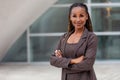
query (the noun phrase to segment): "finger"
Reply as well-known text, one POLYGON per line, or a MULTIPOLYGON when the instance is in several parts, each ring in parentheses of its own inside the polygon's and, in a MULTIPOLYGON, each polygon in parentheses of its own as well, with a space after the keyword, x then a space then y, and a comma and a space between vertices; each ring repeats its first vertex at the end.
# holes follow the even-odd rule
POLYGON ((57 52, 56 54, 55 52, 55 56, 58 56, 57 52))
POLYGON ((57 51, 61 54, 63 53, 59 50, 57 51))
POLYGON ((62 55, 60 50, 55 50, 55 56, 60 57, 58 58, 62 57, 62 55))
POLYGON ((58 57, 62 56, 60 55, 62 54, 56 53, 54 54, 58 57))
POLYGON ((57 50, 55 50, 55 53, 57 53, 57 50))
POLYGON ((84 58, 84 56, 80 56, 79 58, 84 58))
POLYGON ((61 56, 62 56, 62 52, 59 50, 56 52, 61 56))
POLYGON ((60 58, 63 56, 58 56, 60 58))

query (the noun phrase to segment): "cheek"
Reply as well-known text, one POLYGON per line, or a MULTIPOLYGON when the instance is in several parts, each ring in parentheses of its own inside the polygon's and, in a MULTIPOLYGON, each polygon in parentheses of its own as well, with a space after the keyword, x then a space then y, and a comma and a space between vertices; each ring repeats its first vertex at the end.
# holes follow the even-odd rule
POLYGON ((82 21, 80 22, 86 23, 87 19, 86 18, 84 18, 80 20, 82 21))
POLYGON ((70 17, 70 21, 73 21, 75 19, 72 17, 70 17))
POLYGON ((70 20, 73 24, 75 22, 75 18, 70 18, 70 20))

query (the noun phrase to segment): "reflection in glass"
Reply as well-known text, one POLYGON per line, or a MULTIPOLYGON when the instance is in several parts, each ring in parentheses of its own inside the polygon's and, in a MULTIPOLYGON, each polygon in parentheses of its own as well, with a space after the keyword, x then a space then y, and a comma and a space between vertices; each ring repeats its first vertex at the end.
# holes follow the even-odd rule
POLYGON ((92 15, 92 20, 93 26, 95 31, 120 31, 120 20, 119 15, 120 17, 120 11, 119 7, 114 8, 110 7, 105 7, 107 8, 92 8, 92 13, 91 17, 92 15))
POLYGON ((66 32, 67 31, 67 27, 68 23, 67 25, 68 21, 68 8, 51 8, 41 16, 40 17, 39 19, 38 19, 32 24, 30 29, 31 33, 42 33, 49 32, 47 33, 52 32, 66 32))
POLYGON ((26 31, 12 46, 8 51, 2 61, 3 62, 27 62, 27 44, 26 40, 27 42, 26 37, 26 31))
POLYGON ((59 0, 54 4, 67 4, 72 3, 79 2, 83 3, 87 1, 88 0, 59 0))
POLYGON ((97 55, 97 59, 120 59, 120 36, 100 36, 98 37, 99 41, 98 44, 99 42, 98 46, 97 55))
POLYGON ((33 59, 32 61, 49 61, 49 58, 52 53, 53 53, 58 42, 59 37, 31 37, 31 44, 30 42, 31 48, 31 53, 33 56, 32 55, 33 59))

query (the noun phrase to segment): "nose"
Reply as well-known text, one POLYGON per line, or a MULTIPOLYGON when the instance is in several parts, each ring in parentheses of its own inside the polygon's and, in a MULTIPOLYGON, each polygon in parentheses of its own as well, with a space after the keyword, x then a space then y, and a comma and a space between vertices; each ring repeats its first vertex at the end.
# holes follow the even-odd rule
POLYGON ((76 20, 79 21, 80 21, 80 18, 78 16, 76 20))

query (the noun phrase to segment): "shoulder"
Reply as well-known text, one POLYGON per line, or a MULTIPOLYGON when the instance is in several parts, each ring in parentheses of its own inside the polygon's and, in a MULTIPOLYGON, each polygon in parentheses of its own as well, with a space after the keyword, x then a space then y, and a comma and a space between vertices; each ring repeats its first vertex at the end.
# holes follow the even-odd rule
POLYGON ((67 32, 65 33, 63 33, 60 37, 60 39, 62 39, 66 37, 67 36, 67 32))
POLYGON ((67 32, 63 33, 63 35, 61 37, 62 39, 67 37, 70 33, 71 32, 67 32))
POLYGON ((97 38, 96 34, 93 32, 88 32, 89 37, 93 37, 91 38, 96 37, 97 38))
POLYGON ((62 37, 64 37, 64 38, 70 33, 68 32, 64 33, 63 33, 62 37))
POLYGON ((88 36, 90 41, 98 41, 98 39, 95 33, 93 32, 88 32, 88 36))
POLYGON ((65 40, 66 36, 67 38, 68 32, 64 33, 60 36, 60 41, 61 41, 65 40))

